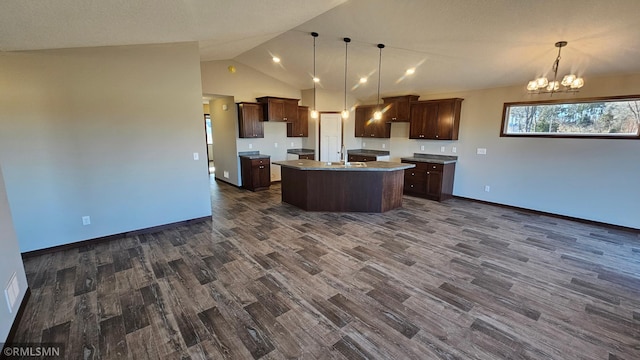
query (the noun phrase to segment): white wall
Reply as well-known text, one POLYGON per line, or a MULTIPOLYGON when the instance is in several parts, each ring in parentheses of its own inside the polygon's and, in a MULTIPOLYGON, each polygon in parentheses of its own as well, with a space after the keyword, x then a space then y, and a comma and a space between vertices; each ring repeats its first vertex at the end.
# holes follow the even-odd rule
POLYGON ((0 343, 4 343, 8 335, 18 310, 27 288, 27 282, 16 234, 14 228, 11 214, 7 197, 1 167, 0 169, 0 269, 0 292, 2 292, 0 303, 0 343), (10 279, 15 272, 20 290, 18 299, 13 308, 10 312, 4 294, 4 290, 10 279))
MULTIPOLYGON (((340 91, 329 91, 322 89, 316 89, 316 106, 318 111, 323 112, 341 112, 344 107, 344 92, 340 91)), ((349 95, 347 97, 347 105, 350 111, 349 118, 343 121, 343 130, 344 144, 347 149, 357 149, 361 148, 362 138, 355 138, 355 113, 354 108, 361 101, 349 95)), ((319 158, 319 120, 309 118, 309 137, 304 139, 302 144, 304 148, 314 149, 316 153, 316 159, 319 158)), ((313 105, 313 89, 306 89, 302 91, 302 103, 312 109, 313 105)))
POLYGON ((198 47, 196 43, 71 49, 0 54, 0 160, 3 165, 7 193, 21 250, 29 251, 211 215, 202 112, 202 100, 198 47), (92 225, 82 226, 81 216, 91 216, 92 225), (193 161, 193 152, 200 153, 200 161, 193 161))
POLYGON ((231 156, 237 153, 236 142, 238 131, 237 110, 232 96, 227 96, 210 101, 210 111, 212 122, 212 134, 214 146, 213 157, 214 165, 216 168, 215 177, 222 180, 236 185, 240 185, 237 156, 231 156), (227 110, 222 110, 225 104, 227 110), (225 178, 225 172, 229 174, 225 178))
MULTIPOLYGON (((637 162, 640 151, 640 140, 513 138, 499 136, 504 102, 509 102, 546 99, 545 97, 528 95, 522 86, 444 94, 421 94, 420 100, 457 97, 463 98, 459 141, 408 140, 409 123, 392 123, 392 139, 376 140, 366 139, 366 148, 381 150, 381 144, 386 142, 391 150, 391 160, 396 161, 415 152, 442 154, 439 147, 445 146, 445 154, 459 156, 455 174, 454 195, 613 224, 640 229, 640 167, 637 162), (476 155, 476 148, 487 148, 487 155, 476 155), (451 152, 453 145, 458 149, 456 155, 451 152), (483 191, 486 184, 490 186, 490 192, 483 191)), ((615 77, 586 79, 587 83, 578 95, 567 95, 555 94, 554 98, 590 97, 640 94, 640 74, 615 77)))
MULTIPOLYGON (((205 94, 213 94, 231 96, 235 102, 256 102, 256 97, 271 96, 300 99, 301 95, 300 91, 280 81, 230 59, 229 61, 210 61, 201 63, 202 79, 202 87, 205 94), (227 70, 232 65, 237 70, 233 73, 227 70)), ((215 147, 214 151, 216 159, 220 159, 225 164, 236 164, 234 170, 228 165, 221 169, 216 162, 216 178, 222 178, 222 171, 227 171, 231 174, 240 174, 238 152, 249 151, 257 151, 271 156, 271 161, 286 160, 287 149, 302 147, 303 138, 287 138, 286 133, 286 123, 278 122, 264 122, 264 138, 252 139, 242 139, 238 137, 237 110, 235 106, 230 106, 235 113, 234 123, 235 129, 233 135, 229 131, 231 123, 225 129, 225 134, 234 138, 236 145, 234 150, 232 146, 219 146, 214 138, 215 147)), ((280 181, 280 167, 276 165, 271 165, 271 181, 280 181)), ((223 180, 236 185, 241 185, 241 181, 238 175, 223 180)))

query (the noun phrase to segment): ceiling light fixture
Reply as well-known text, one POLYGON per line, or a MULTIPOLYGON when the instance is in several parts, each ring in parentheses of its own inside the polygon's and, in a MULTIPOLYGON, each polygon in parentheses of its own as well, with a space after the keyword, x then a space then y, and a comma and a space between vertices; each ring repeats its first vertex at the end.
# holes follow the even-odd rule
POLYGON ((319 118, 318 117, 318 112, 316 108, 316 83, 320 81, 319 80, 316 76, 316 38, 320 35, 316 32, 311 32, 311 36, 313 37, 313 108, 311 112, 311 117, 315 119, 319 118))
POLYGON ((415 68, 410 68, 406 70, 406 75, 411 75, 415 73, 415 68))
POLYGON ((275 63, 280 63, 281 59, 278 57, 274 56, 273 58, 272 56, 272 61, 275 63))
POLYGON ((365 77, 361 77, 359 81, 359 83, 363 84, 367 82, 369 80, 365 77))
POLYGON ((343 119, 348 119, 349 117, 349 112, 347 108, 347 81, 348 49, 348 45, 351 40, 351 39, 347 37, 343 38, 343 39, 345 43, 345 63, 344 84, 344 108, 341 115, 343 119))
POLYGON ((383 44, 378 44, 377 46, 379 49, 379 58, 378 77, 377 98, 376 110, 374 113, 374 120, 378 120, 382 119, 382 112, 380 109, 380 91, 381 69, 381 57, 382 49, 386 46, 383 44))
POLYGON ((553 81, 549 81, 544 75, 534 80, 529 81, 527 85, 527 90, 532 94, 544 94, 548 93, 551 94, 558 92, 577 92, 584 84, 584 79, 573 74, 565 75, 561 81, 557 81, 557 77, 560 59, 561 49, 567 45, 567 41, 560 41, 555 43, 555 45, 558 49, 558 54, 553 64, 552 69, 554 77, 553 76, 553 81))

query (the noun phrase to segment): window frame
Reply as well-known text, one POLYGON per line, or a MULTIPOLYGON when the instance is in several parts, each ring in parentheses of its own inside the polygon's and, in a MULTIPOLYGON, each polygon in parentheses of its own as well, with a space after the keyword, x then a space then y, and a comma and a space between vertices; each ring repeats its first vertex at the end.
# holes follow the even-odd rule
POLYGON ((623 95, 619 96, 596 97, 571 99, 567 98, 563 99, 556 99, 529 101, 511 102, 505 102, 503 106, 502 118, 500 130, 500 137, 520 137, 543 138, 575 138, 598 139, 621 139, 625 140, 634 139, 640 139, 640 125, 639 125, 637 134, 633 135, 628 134, 624 135, 587 134, 544 133, 507 133, 505 129, 508 123, 507 118, 508 109, 512 106, 531 105, 545 105, 568 104, 574 104, 596 102, 612 102, 624 100, 631 100, 640 101, 640 95, 623 95))

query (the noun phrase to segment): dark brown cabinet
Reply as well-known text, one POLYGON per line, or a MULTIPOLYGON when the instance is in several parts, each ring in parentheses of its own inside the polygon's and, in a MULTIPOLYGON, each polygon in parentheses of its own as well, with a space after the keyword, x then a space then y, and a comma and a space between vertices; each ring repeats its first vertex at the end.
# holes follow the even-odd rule
POLYGON ((309 114, 308 107, 304 106, 298 106, 297 108, 298 114, 296 119, 291 122, 287 122, 287 137, 308 137, 308 120, 309 114))
POLYGON ((299 157, 299 159, 304 159, 315 160, 315 156, 311 154, 306 154, 308 155, 298 155, 299 157))
POLYGON ((451 99, 435 100, 414 102, 411 104, 410 119, 410 130, 409 139, 415 139, 446 140, 458 140, 461 104, 464 99, 456 98, 451 99))
POLYGON ((265 190, 270 187, 270 158, 265 158, 253 159, 246 157, 240 157, 241 163, 242 187, 249 190, 254 191, 265 190))
POLYGON ((405 170, 404 183, 404 193, 408 195, 412 195, 438 201, 442 201, 452 198, 454 174, 455 170, 455 163, 441 164, 436 163, 416 162, 402 160, 403 163, 411 163, 417 166, 414 168, 405 170))
POLYGON ((386 111, 383 114, 383 120, 386 122, 410 122, 410 104, 418 100, 419 96, 413 95, 405 95, 407 96, 402 96, 382 98, 386 111))
POLYGON ((295 99, 272 97, 260 97, 255 100, 263 105, 264 121, 294 122, 298 116, 298 103, 299 99, 295 99))
POLYGON ((365 105, 356 107, 355 116, 355 137, 390 138, 390 129, 391 123, 386 122, 382 119, 376 120, 372 117, 377 108, 375 105, 365 105))
POLYGON ((375 156, 352 155, 351 155, 348 156, 348 161, 351 162, 360 162, 377 161, 377 157, 375 156))
POLYGON ((263 138, 264 136, 262 105, 258 103, 241 102, 237 104, 239 125, 239 138, 263 138))

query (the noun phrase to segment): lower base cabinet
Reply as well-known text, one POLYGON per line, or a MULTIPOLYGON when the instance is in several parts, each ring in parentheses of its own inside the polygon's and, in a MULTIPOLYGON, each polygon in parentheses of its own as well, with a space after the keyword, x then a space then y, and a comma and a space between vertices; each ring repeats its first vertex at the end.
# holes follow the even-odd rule
POLYGON ((270 186, 271 179, 270 168, 270 159, 266 158, 252 159, 244 157, 241 157, 241 165, 242 187, 249 190, 254 191, 267 190, 270 186))
POLYGON ((405 170, 404 181, 404 193, 408 195, 416 196, 438 201, 442 201, 452 198, 453 186, 455 167, 455 163, 443 164, 436 163, 418 162, 407 161, 403 160, 402 162, 416 164, 415 168, 405 170))

